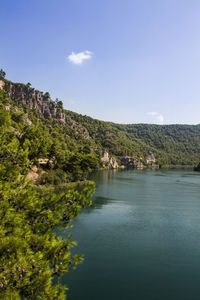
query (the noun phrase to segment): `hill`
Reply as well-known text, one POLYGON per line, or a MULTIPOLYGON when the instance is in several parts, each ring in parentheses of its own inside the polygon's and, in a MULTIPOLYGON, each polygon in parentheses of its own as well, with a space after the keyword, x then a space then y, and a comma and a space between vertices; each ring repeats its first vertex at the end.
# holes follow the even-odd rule
POLYGON ((43 93, 34 89, 28 84, 13 83, 3 78, 0 82, 0 182, 0 237, 1 241, 0 254, 0 298, 5 299, 65 299, 66 288, 52 278, 57 278, 70 270, 75 268, 77 264, 83 261, 82 255, 72 255, 70 250, 75 244, 69 234, 65 240, 55 234, 57 228, 70 229, 72 219, 77 216, 82 208, 92 203, 90 198, 95 188, 94 183, 86 180, 89 172, 96 169, 105 168, 131 167, 141 169, 145 167, 157 168, 161 165, 192 165, 199 162, 200 126, 176 125, 163 126, 142 124, 124 125, 101 121, 69 111, 64 109, 61 100, 52 101, 48 93, 43 93))
MULTIPOLYGON (((200 159, 200 125, 164 125, 142 124, 134 124, 124 125, 101 121, 63 109, 62 101, 52 101, 50 97, 49 93, 44 93, 34 89, 29 84, 25 85, 24 84, 14 83, 4 79, 0 81, 0 86, 10 98, 12 103, 11 107, 20 108, 27 115, 32 124, 26 125, 22 131, 23 141, 29 133, 29 138, 34 135, 33 132, 38 136, 37 140, 40 145, 37 150, 33 150, 37 146, 32 147, 32 160, 34 157, 34 162, 41 158, 45 158, 52 162, 52 169, 62 169, 65 173, 70 173, 81 165, 83 166, 82 171, 78 174, 74 171, 73 180, 81 178, 81 172, 85 177, 85 169, 89 170, 104 167, 116 168, 120 166, 139 168, 147 167, 184 166, 190 166, 192 167, 198 163, 200 159), (87 161, 82 162, 81 154, 87 155, 87 161)), ((21 121, 18 118, 18 125, 21 121)), ((12 119, 16 118, 13 114, 12 119)))

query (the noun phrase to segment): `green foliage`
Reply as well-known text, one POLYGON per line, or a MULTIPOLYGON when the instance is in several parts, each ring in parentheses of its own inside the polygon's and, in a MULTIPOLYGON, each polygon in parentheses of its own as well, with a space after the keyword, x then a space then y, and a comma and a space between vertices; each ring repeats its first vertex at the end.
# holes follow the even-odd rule
POLYGON ((11 103, 11 101, 6 92, 5 91, 0 89, 0 100, 1 106, 2 104, 7 105, 11 103))
POLYGON ((8 111, 6 111, 4 107, 0 105, 0 126, 7 125, 5 126, 9 126, 11 122, 10 115, 8 111))
POLYGON ((116 128, 128 134, 129 138, 132 139, 136 138, 141 141, 148 145, 155 155, 158 161, 162 165, 190 165, 192 166, 198 162, 200 158, 199 154, 200 152, 200 125, 161 125, 141 124, 137 124, 125 125, 115 124, 116 128))
MULTIPOLYGON (((53 278, 58 277, 72 269, 84 259, 81 255, 71 256, 70 249, 75 245, 69 234, 66 240, 56 236, 55 228, 64 228, 69 229, 71 220, 78 215, 82 208, 92 203, 90 197, 94 190, 94 183, 84 181, 87 177, 89 172, 101 166, 101 153, 105 148, 110 154, 119 158, 125 155, 133 156, 144 161, 150 149, 155 155, 160 165, 193 165, 199 163, 200 143, 200 125, 193 126, 185 125, 147 125, 143 124, 123 125, 100 121, 68 111, 66 124, 61 124, 50 118, 46 119, 40 116, 36 110, 30 111, 28 107, 21 109, 17 107, 4 91, 0 89, 0 228, 0 299, 64 299, 66 288, 58 284, 52 285, 53 278), (26 179, 26 175, 33 163, 38 165, 43 171, 43 175, 37 180, 38 188, 26 179), (81 184, 76 182, 81 180, 81 184)), ((62 101, 56 100, 57 105, 62 109, 62 101)), ((44 96, 49 97, 48 92, 44 96)))
POLYGON ((70 182, 71 180, 71 174, 60 169, 55 169, 57 170, 50 170, 47 172, 43 173, 41 177, 39 178, 37 183, 41 185, 47 184, 54 185, 59 185, 70 182))
POLYGON ((61 101, 57 98, 56 98, 55 102, 57 105, 58 106, 63 109, 63 102, 61 101))
POLYGON ((13 110, 15 111, 12 111, 11 117, 14 122, 19 123, 23 123, 24 121, 24 116, 23 112, 18 110, 13 110))
MULTIPOLYGON (((79 188, 67 188, 63 191, 59 190, 49 192, 48 190, 37 189, 33 184, 26 179, 26 173, 28 172, 30 164, 37 156, 44 155, 52 148, 53 141, 48 142, 48 138, 51 138, 50 132, 41 124, 37 126, 25 125, 21 124, 21 133, 17 132, 18 124, 17 122, 21 122, 12 111, 5 111, 3 104, 1 102, 0 111, 0 138, 1 142, 0 147, 0 238, 1 242, 0 251, 0 299, 65 299, 65 295, 66 287, 58 283, 53 285, 52 281, 54 277, 59 277, 63 274, 74 268, 84 260, 82 255, 71 255, 70 250, 76 243, 71 240, 70 233, 66 239, 56 236, 55 231, 56 228, 64 228, 69 230, 71 220, 78 215, 81 209, 87 205, 91 204, 90 196, 94 191, 94 183, 90 182, 83 183, 79 188), (12 116, 12 120, 12 126, 10 126, 12 116)), ((66 183, 67 175, 63 170, 55 170, 56 176, 50 183, 56 184, 66 183)))
POLYGON ((28 145, 29 149, 29 159, 34 161, 37 162, 37 159, 41 157, 46 157, 47 155, 48 143, 52 143, 48 139, 48 132, 40 126, 28 125, 27 125, 23 128, 22 135, 20 142, 24 148, 24 145, 28 145))
POLYGON ((93 141, 86 140, 83 134, 76 131, 77 130, 68 124, 62 125, 51 119, 45 119, 39 116, 36 110, 29 111, 26 106, 26 115, 22 108, 17 107, 9 98, 4 90, 0 90, 0 125, 12 125, 13 136, 17 136, 17 140, 22 149, 28 149, 28 157, 31 162, 37 165, 39 164, 39 159, 45 159, 50 161, 51 163, 43 167, 55 170, 61 170, 66 173, 66 180, 69 181, 81 180, 85 179, 90 171, 99 167, 99 157, 92 149, 94 145, 93 141), (5 105, 9 105, 9 111, 5 111, 5 105), (32 125, 26 121, 27 117, 32 123, 32 125))
POLYGON ((4 79, 6 75, 5 71, 2 69, 0 69, 0 79, 4 79))
POLYGON ((70 111, 66 111, 67 115, 71 117, 75 121, 88 131, 90 136, 96 144, 96 148, 105 149, 111 154, 117 156, 121 156, 128 155, 132 156, 139 157, 143 154, 143 149, 145 146, 142 141, 138 140, 137 138, 131 139, 123 132, 119 130, 115 127, 113 123, 101 121, 85 116, 70 111))
POLYGON ((126 125, 100 121, 70 111, 66 111, 67 115, 68 115, 86 129, 99 148, 105 148, 109 153, 118 157, 126 155, 141 159, 145 164, 145 160, 149 151, 153 152, 158 163, 163 166, 178 165, 183 165, 192 166, 200 161, 200 125, 162 125, 140 124, 130 124, 126 125))
MULTIPOLYGON (((65 172, 69 181, 82 180, 87 177, 88 172, 101 166, 101 156, 102 150, 108 151, 109 155, 119 159, 124 156, 131 156, 145 163, 149 151, 153 152, 158 163, 162 166, 173 166, 180 165, 184 166, 188 165, 193 166, 199 162, 200 142, 200 125, 163 125, 137 124, 124 125, 101 121, 69 111, 65 111, 67 117, 67 121, 64 125, 50 118, 46 119, 38 115, 38 111, 26 109, 29 118, 32 122, 32 126, 25 123, 24 111, 11 109, 11 114, 12 126, 21 134, 20 141, 22 147, 28 146, 29 150, 29 159, 36 164, 38 164, 38 159, 43 158, 49 159, 52 163, 45 167, 55 170, 61 170, 65 172)), ((4 91, 0 91, 0 99, 2 104, 13 104, 6 95, 4 91)), ((7 118, 7 122, 9 122, 4 110, 2 113, 2 120, 7 118)), ((62 103, 57 98, 55 103, 62 108, 62 103)), ((48 93, 44 94, 49 97, 48 93)))
POLYGON ((49 92, 47 92, 43 95, 48 98, 50 97, 50 96, 49 92))

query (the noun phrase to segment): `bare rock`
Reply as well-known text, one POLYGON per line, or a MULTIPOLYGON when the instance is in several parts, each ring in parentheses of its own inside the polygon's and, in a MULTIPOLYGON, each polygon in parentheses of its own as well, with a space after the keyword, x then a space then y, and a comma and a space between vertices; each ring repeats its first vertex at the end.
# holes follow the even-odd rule
POLYGON ((156 163, 156 159, 154 155, 150 150, 148 153, 148 155, 146 161, 147 165, 151 167, 153 169, 158 169, 159 167, 160 166, 156 163))
POLYGON ((103 167, 115 169, 117 169, 119 166, 115 158, 111 157, 110 159, 108 152, 104 151, 103 150, 101 161, 102 161, 103 167))
POLYGON ((27 106, 30 109, 36 109, 40 115, 46 117, 44 118, 52 117, 52 118, 61 122, 65 122, 65 118, 66 116, 62 108, 52 101, 50 97, 46 94, 34 89, 29 86, 21 84, 16 84, 6 81, 0 81, 0 87, 5 90, 10 98, 19 106, 23 107, 27 106))
POLYGON ((4 86, 5 84, 3 80, 0 80, 0 89, 4 89, 4 86))
POLYGON ((36 181, 38 179, 39 175, 37 172, 38 172, 38 170, 37 166, 33 165, 31 168, 31 171, 27 174, 27 178, 29 178, 31 180, 36 181))
MULTIPOLYGON (((45 118, 52 118, 57 121, 63 124, 67 124, 66 123, 76 130, 79 134, 83 134, 86 139, 90 138, 88 131, 79 124, 70 118, 59 105, 52 101, 48 93, 42 94, 44 93, 32 88, 28 85, 14 83, 7 81, 0 80, 0 88, 5 90, 10 98, 19 106, 24 107, 28 107, 30 110, 35 109, 39 114, 41 116, 45 118)), ((27 118, 24 120, 30 125, 33 123, 27 118)))

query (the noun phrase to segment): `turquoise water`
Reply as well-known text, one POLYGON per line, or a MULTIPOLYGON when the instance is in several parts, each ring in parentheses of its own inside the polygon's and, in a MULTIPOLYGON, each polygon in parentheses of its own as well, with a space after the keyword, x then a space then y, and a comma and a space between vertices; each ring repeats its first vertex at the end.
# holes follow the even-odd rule
POLYGON ((92 175, 97 186, 93 207, 84 209, 78 218, 74 220, 73 239, 79 241, 74 253, 85 253, 85 262, 75 270, 63 276, 62 281, 67 284, 70 290, 68 300, 195 300, 200 299, 200 173, 182 170, 160 171, 145 171, 123 170, 121 171, 103 171, 92 175))

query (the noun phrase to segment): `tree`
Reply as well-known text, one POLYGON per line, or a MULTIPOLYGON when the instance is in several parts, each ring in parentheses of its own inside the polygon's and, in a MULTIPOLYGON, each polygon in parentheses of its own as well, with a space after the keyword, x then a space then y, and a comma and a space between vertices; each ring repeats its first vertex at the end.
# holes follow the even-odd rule
POLYGON ((2 69, 0 69, 0 79, 4 79, 6 75, 6 72, 2 69))
POLYGON ((29 88, 31 87, 31 83, 29 82, 25 85, 29 88))
POLYGON ((49 98, 50 96, 49 92, 46 92, 44 95, 44 97, 49 98))
POLYGON ((53 278, 58 277, 70 270, 75 268, 77 264, 83 261, 83 255, 71 255, 70 249, 76 244, 71 239, 70 233, 66 239, 59 237, 55 234, 55 228, 70 228, 70 221, 79 214, 80 210, 87 205, 91 204, 90 196, 94 191, 94 184, 91 182, 86 182, 78 189, 65 187, 65 191, 52 191, 49 193, 37 188, 25 177, 30 165, 29 156, 30 149, 28 141, 31 136, 33 142, 39 130, 27 132, 26 137, 27 143, 22 143, 13 129, 8 126, 11 119, 10 112, 4 110, 2 105, 0 111, 1 118, 0 129, 0 239, 0 299, 48 299, 52 300, 56 299, 61 300, 65 299, 65 295, 66 287, 61 285, 60 283, 52 284, 53 278))
POLYGON ((63 102, 61 101, 57 98, 56 98, 55 102, 58 107, 63 108, 63 102))

